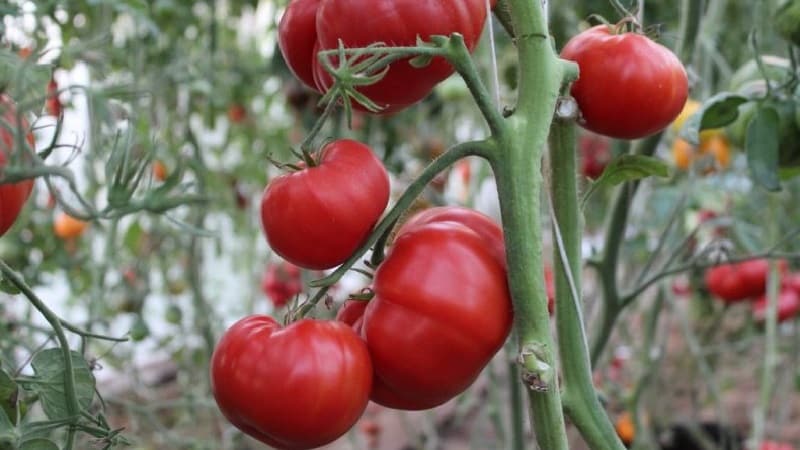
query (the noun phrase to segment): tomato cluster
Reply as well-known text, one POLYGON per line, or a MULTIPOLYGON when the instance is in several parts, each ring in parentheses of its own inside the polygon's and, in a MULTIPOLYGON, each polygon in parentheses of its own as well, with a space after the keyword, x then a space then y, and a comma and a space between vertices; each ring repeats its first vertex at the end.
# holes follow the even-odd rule
MULTIPOLYGON (((346 48, 366 47, 377 42, 393 46, 415 46, 418 39, 427 40, 432 36, 460 33, 469 49, 473 49, 481 35, 487 12, 484 0, 440 0, 420 2, 416 0, 291 0, 279 24, 279 47, 290 69, 306 85, 320 92, 326 92, 332 85, 332 79, 319 62, 317 55, 319 51, 337 49, 341 41, 346 48)), ((392 62, 383 78, 375 84, 361 87, 359 91, 368 97, 380 107, 382 113, 391 113, 412 105, 427 96, 434 86, 452 74, 454 68, 442 58, 434 58, 423 67, 415 67, 408 58, 392 62)))
POLYGON ((677 56, 665 47, 652 41, 646 35, 630 32, 619 32, 620 26, 598 25, 575 36, 562 48, 561 57, 576 62, 580 71, 579 79, 572 86, 571 93, 580 107, 582 127, 597 133, 618 139, 637 139, 653 134, 667 127, 681 112, 688 95, 688 80, 686 71, 677 56))
MULTIPOLYGON (((26 131, 30 128, 24 118, 18 123, 16 106, 11 98, 4 94, 0 93, 0 168, 4 167, 17 147, 16 133, 18 129, 26 131)), ((6 233, 13 224, 21 211, 33 188, 33 180, 27 180, 16 183, 0 183, 0 236, 6 233)), ((27 143, 33 148, 34 142, 32 134, 27 134, 27 143)))
MULTIPOLYGON (((705 284, 710 293, 725 303, 735 303, 750 300, 755 320, 762 323, 765 319, 767 306, 766 288, 769 269, 769 262, 764 259, 756 259, 737 263, 724 264, 708 269, 705 274, 705 284)), ((788 274, 786 263, 782 260, 779 264, 779 271, 783 273, 781 286, 778 295, 778 322, 791 319, 800 313, 800 273, 788 274)))
POLYGON ((261 286, 263 292, 276 308, 280 308, 284 306, 295 296, 303 291, 300 268, 288 262, 281 262, 279 263, 273 263, 268 266, 262 277, 261 286))

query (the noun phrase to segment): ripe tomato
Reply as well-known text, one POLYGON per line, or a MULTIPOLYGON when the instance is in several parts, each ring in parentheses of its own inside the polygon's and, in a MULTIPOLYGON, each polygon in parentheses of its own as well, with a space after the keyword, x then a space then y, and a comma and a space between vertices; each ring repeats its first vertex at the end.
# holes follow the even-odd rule
POLYGON ((212 356, 210 370, 212 391, 219 408, 232 424, 251 436, 271 446, 286 449, 308 449, 326 444, 340 437, 354 425, 363 412, 368 402, 372 376, 372 369, 368 352, 362 340, 347 326, 339 322, 304 319, 283 327, 269 316, 255 315, 240 320, 227 331, 218 344, 212 356))
POLYGON ((397 237, 423 225, 436 222, 450 222, 462 224, 478 234, 484 241, 498 262, 505 268, 506 264, 506 258, 503 231, 499 225, 491 218, 473 209, 455 206, 446 206, 427 209, 415 215, 405 222, 396 233, 397 237))
POLYGON ((362 336, 367 343, 374 366, 374 387, 370 399, 385 406, 403 409, 428 409, 444 403, 466 389, 503 344, 510 331, 512 319, 512 307, 504 268, 482 237, 464 225, 451 222, 434 222, 414 227, 398 236, 386 258, 376 271, 373 283, 375 295, 366 308, 363 319, 362 336))
MULTIPOLYGON (((800 295, 793 290, 784 288, 779 291, 777 308, 778 322, 782 322, 790 319, 796 316, 800 311, 800 295)), ((752 305, 753 312, 756 322, 761 322, 765 321, 767 312, 768 300, 766 294, 758 298, 752 305)))
POLYGON ((600 134, 621 139, 635 139, 647 136, 664 129, 678 116, 685 104, 688 92, 688 81, 686 71, 677 57, 668 49, 640 34, 627 32, 615 35, 611 26, 598 25, 573 37, 562 50, 561 57, 576 62, 580 70, 580 77, 573 85, 571 91, 580 108, 583 127, 600 134))
POLYGON ((276 308, 283 307, 296 295, 303 291, 300 268, 288 262, 281 262, 279 263, 273 263, 268 266, 262 277, 262 282, 261 286, 263 292, 276 308))
POLYGON ((300 267, 311 269, 328 269, 343 263, 367 237, 389 202, 389 177, 381 162, 366 145, 353 140, 343 139, 328 143, 322 150, 317 166, 309 167, 274 178, 265 189, 261 204, 261 215, 264 232, 271 248, 286 260, 300 267))
MULTIPOLYGON (((12 226, 21 211, 33 188, 33 180, 27 180, 16 183, 0 183, 0 237, 12 226)), ((8 163, 9 157, 17 148, 16 132, 20 125, 22 130, 27 132, 29 128, 28 122, 22 119, 22 123, 18 124, 16 107, 12 99, 0 92, 0 170, 8 163)), ((33 134, 27 134, 27 141, 32 149, 34 145, 33 134)))
POLYGON ((337 313, 336 320, 346 324, 352 327, 356 334, 360 335, 363 322, 363 315, 369 301, 347 299, 337 313))
POLYGON ((51 78, 47 85, 47 89, 46 110, 47 114, 52 116, 59 117, 62 112, 62 105, 58 95, 58 85, 54 78, 51 78))
POLYGON ((636 431, 633 419, 630 413, 626 412, 619 416, 615 424, 615 429, 621 441, 626 445, 632 444, 635 438, 636 431))
MULTIPOLYGON (((414 46, 419 38, 426 40, 435 35, 449 35, 457 32, 462 35, 468 48, 473 49, 481 35, 486 16, 485 0, 440 0, 420 2, 415 0, 294 0, 288 6, 279 26, 279 45, 286 61, 294 74, 309 86, 323 92, 330 88, 332 82, 329 76, 318 63, 317 51, 338 48, 340 39, 348 48, 363 47, 379 42, 394 46, 414 46)), ((375 84, 363 87, 359 90, 383 108, 382 113, 394 112, 405 108, 421 100, 440 82, 453 73, 453 68, 443 58, 434 58, 427 66, 415 68, 405 59, 392 63, 385 77, 375 84)))
POLYGON ((166 166, 163 162, 159 160, 155 160, 152 164, 152 173, 155 180, 162 182, 166 180, 167 176, 167 170, 166 166))
POLYGON ((580 153, 581 163, 581 172, 586 178, 595 179, 599 178, 612 158, 609 140, 603 136, 591 133, 585 133, 580 136, 578 145, 580 153))
POLYGON ((88 226, 88 223, 62 212, 56 218, 54 222, 54 234, 61 239, 71 239, 80 236, 88 226))
POLYGON ((247 112, 246 108, 242 105, 237 103, 233 103, 228 106, 227 112, 227 116, 230 122, 234 124, 240 124, 244 122, 247 117, 247 112))
POLYGON ((782 278, 782 288, 789 289, 795 291, 800 296, 800 272, 796 272, 791 274, 788 274, 782 278))
POLYGON ((706 285, 711 293, 726 302, 734 302, 754 298, 764 294, 766 288, 766 284, 769 267, 768 261, 764 259, 755 259, 737 263, 720 265, 707 270, 705 276, 706 285))

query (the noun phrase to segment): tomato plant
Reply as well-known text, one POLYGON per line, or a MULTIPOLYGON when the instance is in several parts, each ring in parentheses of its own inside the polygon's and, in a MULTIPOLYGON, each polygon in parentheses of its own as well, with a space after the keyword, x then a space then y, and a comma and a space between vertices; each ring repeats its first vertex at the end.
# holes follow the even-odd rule
MULTIPOLYGON (((17 147, 17 141, 16 137, 17 129, 21 129, 24 133, 28 133, 29 126, 23 117, 21 124, 17 120, 17 111, 13 100, 5 94, 0 93, 0 169, 6 165, 12 153, 17 147)), ((13 224, 21 211, 33 188, 33 180, 27 180, 15 183, 0 183, 0 236, 6 233, 13 224)), ((28 144, 33 147, 34 143, 32 134, 27 134, 27 140, 28 144)))
POLYGON ((613 26, 598 25, 575 36, 566 44, 561 53, 562 58, 576 62, 580 70, 580 77, 572 86, 571 92, 578 104, 581 114, 581 125, 588 130, 611 137, 623 139, 635 139, 647 136, 664 129, 678 116, 685 104, 688 92, 688 81, 686 72, 681 62, 671 51, 641 34, 628 32, 616 32, 613 26))
MULTIPOLYGON (((325 93, 331 86, 333 81, 317 61, 317 52, 338 48, 340 40, 349 48, 363 47, 380 42, 393 46, 414 46, 418 39, 427 40, 432 36, 460 33, 469 49, 473 49, 480 37, 486 17, 485 0, 461 0, 420 2, 413 0, 382 0, 378 2, 363 0, 292 0, 279 24, 279 44, 284 57, 294 74, 308 86, 325 93)), ((387 113, 401 110, 423 99, 440 82, 453 73, 453 69, 443 58, 435 58, 423 67, 414 67, 408 58, 391 63, 385 76, 377 83, 358 89, 387 113)))
POLYGON ((211 359, 211 383, 214 396, 221 411, 230 421, 244 432, 269 445, 287 449, 301 449, 317 447, 335 440, 354 425, 367 405, 371 384, 372 372, 369 355, 364 344, 350 328, 341 323, 330 321, 326 322, 306 319, 295 322, 283 328, 272 317, 255 315, 244 318, 232 325, 219 342, 211 359))
POLYGON ((386 258, 376 271, 374 281, 375 296, 369 303, 364 314, 362 332, 373 360, 375 376, 372 400, 386 406, 404 409, 426 409, 444 403, 468 387, 503 344, 510 331, 512 312, 504 268, 497 260, 495 253, 482 237, 467 227, 454 222, 436 222, 416 225, 398 237, 386 258))
POLYGON ((369 147, 354 140, 343 139, 328 143, 321 149, 319 158, 314 167, 303 166, 299 170, 273 178, 265 189, 261 204, 261 217, 264 231, 270 247, 283 258, 300 267, 311 269, 327 269, 343 263, 367 237, 388 203, 389 195, 389 179, 385 168, 369 147))

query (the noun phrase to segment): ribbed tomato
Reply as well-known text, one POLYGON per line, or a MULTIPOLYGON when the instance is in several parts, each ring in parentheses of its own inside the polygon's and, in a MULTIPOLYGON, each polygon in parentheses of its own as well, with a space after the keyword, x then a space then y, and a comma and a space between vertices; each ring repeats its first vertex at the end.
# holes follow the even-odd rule
POLYGON ((368 402, 372 377, 370 358, 363 341, 346 325, 338 322, 304 319, 283 327, 269 316, 253 315, 245 318, 234 324, 224 335, 214 351, 211 362, 211 383, 214 397, 221 411, 232 424, 251 436, 271 446, 283 449, 309 449, 329 443, 347 432, 361 416, 368 402))

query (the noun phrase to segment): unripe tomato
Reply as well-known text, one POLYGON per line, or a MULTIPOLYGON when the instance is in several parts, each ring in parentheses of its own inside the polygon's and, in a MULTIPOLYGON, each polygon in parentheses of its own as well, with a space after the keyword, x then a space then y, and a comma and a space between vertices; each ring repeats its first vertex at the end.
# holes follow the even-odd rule
MULTIPOLYGON (((17 121, 17 111, 13 100, 5 94, 0 93, 0 170, 8 163, 10 155, 17 150, 16 130, 21 128, 24 132, 28 132, 29 126, 23 117, 21 125, 17 121)), ((0 236, 6 233, 13 224, 21 211, 33 188, 33 180, 27 180, 16 183, 0 183, 0 236)), ((25 138, 32 149, 34 145, 33 134, 28 134, 25 138)))
POLYGON ((279 176, 273 179, 265 189, 261 204, 261 215, 264 232, 271 248, 284 259, 303 268, 323 270, 334 267, 344 262, 366 239, 388 203, 389 197, 389 177, 381 162, 366 145, 353 140, 343 139, 328 143, 322 150, 317 165, 279 176))
POLYGON ((667 127, 678 116, 685 104, 688 93, 688 80, 686 72, 680 61, 670 50, 641 34, 627 32, 616 34, 612 26, 598 25, 573 37, 562 50, 561 57, 576 62, 580 70, 580 77, 573 85, 571 91, 580 108, 584 128, 606 136, 623 139, 637 139, 653 134, 667 127))
POLYGON ((373 283, 375 296, 367 305, 363 320, 362 333, 372 357, 375 374, 372 400, 385 406, 403 409, 427 409, 442 404, 465 390, 504 343, 510 331, 512 319, 512 308, 506 280, 506 272, 484 238, 465 226, 454 222, 435 222, 417 226, 399 235, 386 258, 376 271, 373 283))
POLYGON ((54 222, 54 234, 61 239, 70 239, 75 238, 83 234, 83 233, 88 226, 88 223, 62 212, 56 218, 54 222))
POLYGON ((362 340, 346 325, 338 322, 304 319, 283 327, 269 316, 255 315, 239 320, 225 333, 212 354, 210 373, 213 395, 221 411, 231 423, 249 435, 271 446, 283 449, 309 449, 329 443, 346 433, 356 422, 367 406, 372 378, 372 369, 368 352, 362 340))

